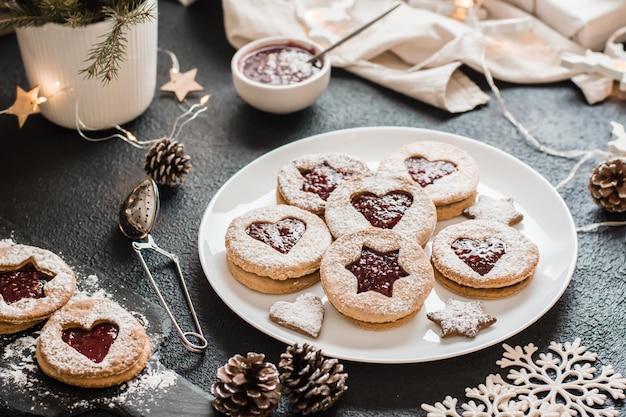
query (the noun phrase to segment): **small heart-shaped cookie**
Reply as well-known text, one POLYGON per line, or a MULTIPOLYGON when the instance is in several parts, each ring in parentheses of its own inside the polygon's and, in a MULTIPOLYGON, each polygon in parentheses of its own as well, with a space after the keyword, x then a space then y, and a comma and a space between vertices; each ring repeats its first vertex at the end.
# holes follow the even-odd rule
POLYGON ((312 293, 306 293, 297 297, 294 302, 278 301, 273 304, 270 308, 270 319, 277 324, 310 336, 316 338, 319 336, 324 316, 324 307, 320 298, 312 293))
POLYGON ((393 228, 401 219, 413 202, 412 196, 406 192, 394 191, 386 194, 380 197, 372 193, 364 193, 354 196, 351 201, 352 206, 357 210, 369 221, 372 226, 387 229, 393 228))

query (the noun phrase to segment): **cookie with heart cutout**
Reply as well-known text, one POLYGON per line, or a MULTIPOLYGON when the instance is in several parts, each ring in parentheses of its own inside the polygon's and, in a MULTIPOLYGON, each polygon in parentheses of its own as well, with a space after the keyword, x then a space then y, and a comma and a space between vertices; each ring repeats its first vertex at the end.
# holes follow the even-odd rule
POLYGON ((76 284, 75 274, 68 264, 58 255, 50 251, 34 246, 16 244, 0 247, 0 334, 15 333, 29 328, 46 319, 69 301, 75 292, 76 284))
POLYGON ((414 239, 422 246, 426 245, 434 230, 437 222, 435 206, 427 193, 418 185, 404 178, 386 173, 377 172, 347 181, 338 187, 328 199, 325 215, 326 224, 335 238, 369 228, 388 229, 396 231, 400 235, 414 239))
POLYGON ((71 302, 53 314, 44 326, 40 335, 37 339, 35 355, 39 366, 45 374, 67 384, 87 388, 102 388, 118 385, 133 378, 143 370, 151 354, 151 344, 143 326, 131 313, 112 300, 93 298, 71 302))
POLYGON ((312 285, 319 280, 318 270, 323 253, 332 241, 332 237, 324 221, 316 215, 298 207, 287 205, 276 205, 253 209, 233 219, 227 228, 225 242, 228 266, 235 279, 250 288, 263 293, 280 294, 295 292, 312 285))
POLYGON ((447 143, 434 141, 422 141, 408 144, 390 153, 381 160, 378 170, 382 172, 387 172, 404 177, 420 185, 429 194, 437 209, 437 220, 444 220, 461 214, 463 210, 473 204, 477 193, 477 188, 479 181, 479 168, 473 157, 466 151, 458 147, 447 143))
POLYGON ((503 298, 516 294, 528 285, 534 276, 540 257, 538 246, 516 229, 499 221, 491 220, 468 220, 445 227, 433 238, 431 250, 431 261, 435 270, 435 278, 445 287, 459 294, 470 297, 492 299, 503 298))
POLYGON ((411 237, 401 235, 391 230, 370 227, 359 231, 341 236, 330 246, 324 255, 320 269, 321 283, 328 300, 336 310, 358 327, 370 330, 385 330, 407 324, 421 309, 434 284, 433 269, 423 249, 416 240, 411 237))
POLYGON ((286 203, 320 215, 324 213, 327 199, 337 186, 349 179, 371 172, 371 170, 365 162, 344 153, 318 153, 303 155, 282 166, 277 175, 277 198, 279 203, 286 203))

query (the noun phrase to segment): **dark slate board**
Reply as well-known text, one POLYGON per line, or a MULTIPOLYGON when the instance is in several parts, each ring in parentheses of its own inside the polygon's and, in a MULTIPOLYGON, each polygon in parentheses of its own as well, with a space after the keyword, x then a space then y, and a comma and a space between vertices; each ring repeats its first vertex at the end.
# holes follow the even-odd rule
MULTIPOLYGON (((145 326, 153 347, 153 354, 146 367, 137 377, 119 386, 103 389, 86 389, 67 385, 46 376, 38 367, 34 355, 35 349, 34 342, 43 324, 13 335, 0 335, 0 411, 0 415, 15 416, 36 416, 55 417, 79 415, 91 410, 102 410, 122 416, 133 417, 147 416, 160 417, 171 416, 188 417, 216 415, 211 405, 212 396, 171 370, 165 368, 158 360, 158 350, 171 328, 170 322, 161 307, 148 301, 129 289, 121 286, 98 274, 77 271, 77 297, 96 296, 105 296, 114 300, 135 315, 145 326)), ((0 240, 10 239, 17 243, 35 245, 54 251, 55 250, 21 235, 0 218, 0 240)))

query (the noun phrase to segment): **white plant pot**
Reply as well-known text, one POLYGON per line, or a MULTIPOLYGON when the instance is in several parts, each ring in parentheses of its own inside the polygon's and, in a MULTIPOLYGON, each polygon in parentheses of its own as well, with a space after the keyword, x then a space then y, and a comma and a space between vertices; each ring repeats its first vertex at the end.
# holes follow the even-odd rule
MULTIPOLYGON (((111 22, 100 22, 84 27, 72 28, 52 23, 39 27, 17 28, 16 33, 22 59, 31 88, 35 86, 40 86, 40 96, 48 99, 39 106, 45 118, 61 126, 72 129, 91 130, 102 130, 131 121, 140 115, 148 108, 155 94, 156 81, 158 24, 155 20, 133 26, 128 29, 126 49, 117 77, 112 79, 107 85, 97 78, 87 79, 79 72, 90 64, 87 61, 91 48, 103 40, 103 35, 109 31, 111 22)), ((148 0, 148 4, 153 4, 156 12, 157 0, 148 0)))

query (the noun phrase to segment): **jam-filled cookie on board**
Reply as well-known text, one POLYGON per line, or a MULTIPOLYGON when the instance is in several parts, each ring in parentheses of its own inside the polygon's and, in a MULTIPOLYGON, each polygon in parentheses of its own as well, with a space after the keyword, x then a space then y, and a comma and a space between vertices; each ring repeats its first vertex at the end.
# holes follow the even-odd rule
POLYGON ((65 261, 51 251, 28 245, 10 245, 0 247, 0 334, 15 333, 26 329, 46 319, 56 311, 67 303, 73 295, 76 287, 75 274, 65 261))
POLYGON ((437 220, 435 206, 427 193, 420 187, 414 183, 401 177, 385 173, 373 173, 350 180, 344 183, 335 190, 327 202, 325 220, 333 236, 337 238, 343 235, 372 227, 393 230, 399 234, 415 240, 424 247, 433 233, 437 220))
POLYGON ((408 178, 423 187, 432 199, 437 209, 437 220, 444 220, 461 214, 464 209, 472 205, 475 199, 479 180, 479 171, 477 163, 471 155, 462 149, 448 143, 431 141, 425 141, 408 144, 398 149, 383 158, 378 169, 383 172, 388 172, 408 178))
POLYGON ((317 214, 324 214, 327 199, 337 186, 350 179, 371 172, 370 168, 363 161, 342 153, 320 153, 318 154, 307 154, 293 160, 289 163, 281 167, 278 173, 277 182, 278 199, 280 203, 284 202, 317 214))
POLYGON ((433 239, 431 251, 431 260, 435 270, 435 278, 446 288, 461 295, 473 298, 496 299, 514 295, 530 284, 539 261, 539 251, 537 245, 516 229, 498 221, 480 220, 469 220, 443 228, 433 239))
POLYGON ((94 298, 71 302, 54 314, 44 326, 36 344, 36 357, 38 365, 46 375, 68 384, 86 388, 100 388, 113 386, 129 380, 143 370, 151 353, 151 345, 144 328, 132 314, 112 300, 94 298))
POLYGON ((294 206, 286 205, 277 205, 254 209, 232 220, 226 232, 225 241, 228 266, 235 279, 250 288, 260 292, 274 294, 292 293, 308 287, 319 281, 319 267, 323 253, 332 241, 332 237, 325 223, 319 216, 294 206))
POLYGON ((330 302, 340 313, 362 328, 376 330, 383 330, 403 325, 413 318, 422 307, 434 284, 433 270, 426 254, 417 241, 402 236, 391 230, 371 228, 342 236, 333 243, 324 255, 320 270, 321 280, 324 291, 330 302))

